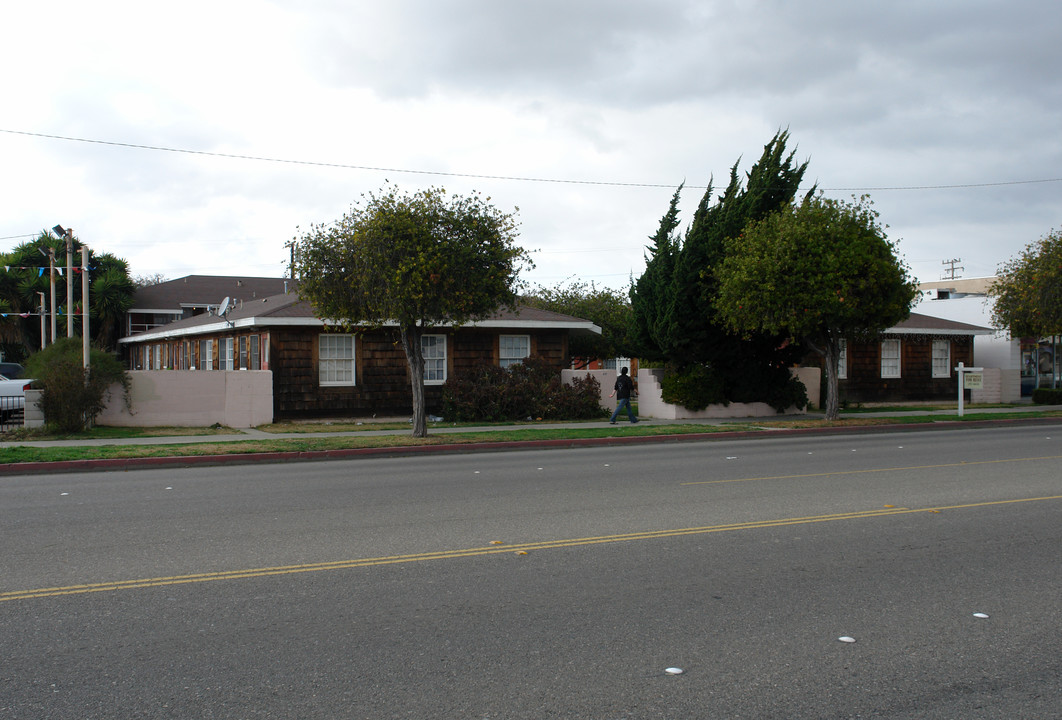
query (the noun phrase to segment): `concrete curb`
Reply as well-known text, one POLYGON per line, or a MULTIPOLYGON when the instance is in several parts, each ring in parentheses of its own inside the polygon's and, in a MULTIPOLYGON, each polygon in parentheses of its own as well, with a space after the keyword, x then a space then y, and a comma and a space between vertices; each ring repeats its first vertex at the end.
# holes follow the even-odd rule
POLYGON ((966 421, 936 421, 928 423, 893 424, 859 426, 699 433, 598 438, 489 442, 306 451, 135 458, 94 459, 0 464, 0 477, 33 474, 91 472, 148 469, 242 465, 264 462, 281 463, 424 455, 461 454, 523 450, 562 449, 742 439, 763 439, 783 437, 832 436, 851 434, 872 434, 982 428, 1023 425, 1061 425, 1061 417, 966 421))

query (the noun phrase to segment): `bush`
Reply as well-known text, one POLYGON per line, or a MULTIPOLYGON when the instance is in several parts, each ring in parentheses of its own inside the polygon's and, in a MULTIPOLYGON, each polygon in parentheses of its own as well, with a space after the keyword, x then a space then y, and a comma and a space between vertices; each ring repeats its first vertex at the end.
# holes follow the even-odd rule
POLYGON ((700 411, 713 404, 727 405, 729 401, 725 393, 721 376, 708 365, 695 365, 680 371, 666 372, 661 384, 663 402, 678 405, 692 411, 700 411))
POLYGON ((1062 404, 1062 389, 1038 388, 1032 392, 1032 400, 1035 404, 1052 405, 1058 405, 1062 404))
POLYGON ((731 402, 747 403, 764 402, 780 413, 793 406, 802 408, 807 406, 808 400, 805 386, 783 367, 748 368, 746 374, 730 387, 726 387, 720 374, 708 365, 696 365, 684 370, 666 373, 661 385, 663 401, 680 406, 692 411, 700 411, 713 404, 727 405, 731 402))
POLYGON ((555 420, 588 419, 606 416, 608 411, 600 406, 600 383, 591 376, 575 380, 570 386, 563 383, 557 370, 541 358, 529 358, 522 363, 512 366, 507 370, 493 365, 482 365, 448 379, 443 388, 443 416, 448 421, 510 421, 530 418, 555 420))
POLYGON ((116 382, 123 386, 123 399, 128 407, 130 381, 122 365, 114 356, 95 349, 90 351, 90 365, 87 374, 83 366, 83 352, 81 338, 62 338, 26 360, 26 377, 35 378, 35 385, 42 390, 40 404, 47 425, 61 432, 76 432, 89 427, 104 409, 109 387, 116 382))

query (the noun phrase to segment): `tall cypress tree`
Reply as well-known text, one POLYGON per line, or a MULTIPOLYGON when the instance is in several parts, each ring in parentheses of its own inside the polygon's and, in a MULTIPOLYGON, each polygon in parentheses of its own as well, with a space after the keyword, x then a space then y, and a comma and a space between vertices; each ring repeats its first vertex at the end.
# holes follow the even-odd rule
POLYGON ((742 185, 738 172, 738 162, 731 168, 728 186, 715 204, 711 204, 711 186, 706 192, 695 215, 677 259, 668 314, 666 347, 672 360, 680 367, 707 362, 721 370, 730 363, 740 340, 727 331, 716 317, 713 305, 717 287, 711 271, 725 257, 727 239, 738 236, 749 222, 760 220, 791 202, 795 196, 808 163, 796 164, 793 151, 786 154, 787 131, 779 131, 765 147, 760 159, 748 172, 746 185, 742 185))
POLYGON ((641 359, 660 360, 665 358, 662 347, 665 313, 669 305, 670 291, 680 239, 673 233, 679 224, 678 204, 684 183, 676 189, 667 212, 661 219, 657 233, 649 237, 652 243, 645 254, 646 269, 637 281, 633 281, 629 292, 632 311, 632 324, 630 339, 634 350, 641 359))
MULTIPOLYGON (((707 367, 729 401, 768 400, 780 393, 789 380, 788 367, 797 357, 797 348, 785 348, 785 338, 763 335, 740 337, 727 330, 713 308, 718 286, 711 270, 726 257, 728 239, 737 237, 748 223, 761 219, 794 201, 808 163, 795 163, 795 151, 787 152, 788 131, 779 131, 765 147, 763 153, 747 174, 743 184, 738 171, 740 160, 731 168, 728 186, 713 204, 711 183, 699 204, 681 245, 674 248, 670 286, 662 285, 655 276, 645 285, 654 297, 639 302, 656 308, 657 318, 655 337, 660 354, 678 372, 707 367)), ((643 289, 640 278, 632 292, 632 304, 643 289)))

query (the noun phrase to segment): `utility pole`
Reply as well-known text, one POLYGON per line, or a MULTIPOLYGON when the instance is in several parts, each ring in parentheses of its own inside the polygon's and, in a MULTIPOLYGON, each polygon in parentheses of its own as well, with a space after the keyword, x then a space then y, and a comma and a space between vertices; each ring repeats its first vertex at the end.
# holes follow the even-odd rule
POLYGON ((956 267, 956 264, 962 261, 961 257, 960 258, 942 261, 942 265, 947 266, 943 280, 953 280, 959 277, 956 273, 957 269, 959 271, 965 270, 963 266, 956 267))
MULTIPOLYGON (((63 228, 59 223, 51 229, 60 237, 66 239, 67 259, 67 302, 66 306, 67 320, 67 337, 73 337, 73 318, 72 314, 73 298, 72 258, 73 250, 73 229, 63 228)), ((53 294, 53 301, 52 305, 53 311, 53 342, 55 333, 54 316, 56 311, 53 294)), ((52 264, 54 269, 54 261, 52 264)))
POLYGON ((50 337, 53 344, 57 338, 56 296, 55 269, 55 252, 54 248, 49 248, 49 254, 50 266, 49 270, 50 282, 50 307, 51 311, 50 318, 50 337))
POLYGON ((89 324, 90 320, 89 303, 89 249, 83 244, 81 249, 82 263, 82 326, 83 368, 87 371, 90 363, 89 359, 90 355, 89 348, 89 324))
POLYGON ((72 229, 67 229, 66 233, 67 263, 67 302, 66 306, 67 320, 67 337, 73 337, 73 275, 72 268, 73 246, 73 233, 72 229))
POLYGON ((45 302, 45 293, 43 291, 38 292, 40 303, 40 332, 41 338, 40 342, 41 350, 44 350, 47 344, 46 323, 46 316, 47 310, 45 302))

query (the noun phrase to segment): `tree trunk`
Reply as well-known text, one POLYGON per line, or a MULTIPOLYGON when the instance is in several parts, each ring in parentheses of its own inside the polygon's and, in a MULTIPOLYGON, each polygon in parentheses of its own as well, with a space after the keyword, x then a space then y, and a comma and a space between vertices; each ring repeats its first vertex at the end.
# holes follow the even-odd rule
POLYGON ((826 395, 825 420, 837 420, 839 416, 839 389, 838 366, 840 342, 829 335, 820 341, 813 341, 809 338, 805 338, 805 344, 822 357, 826 384, 826 395))
POLYGON ((422 329, 418 326, 411 326, 401 328, 401 339, 410 371, 413 410, 412 433, 413 437, 422 438, 427 437, 427 431, 425 407, 424 376, 424 363, 421 342, 422 329))
POLYGON ((826 396, 825 419, 829 421, 837 420, 839 416, 839 396, 838 361, 839 348, 836 340, 828 339, 824 345, 822 352, 826 378, 826 396))

